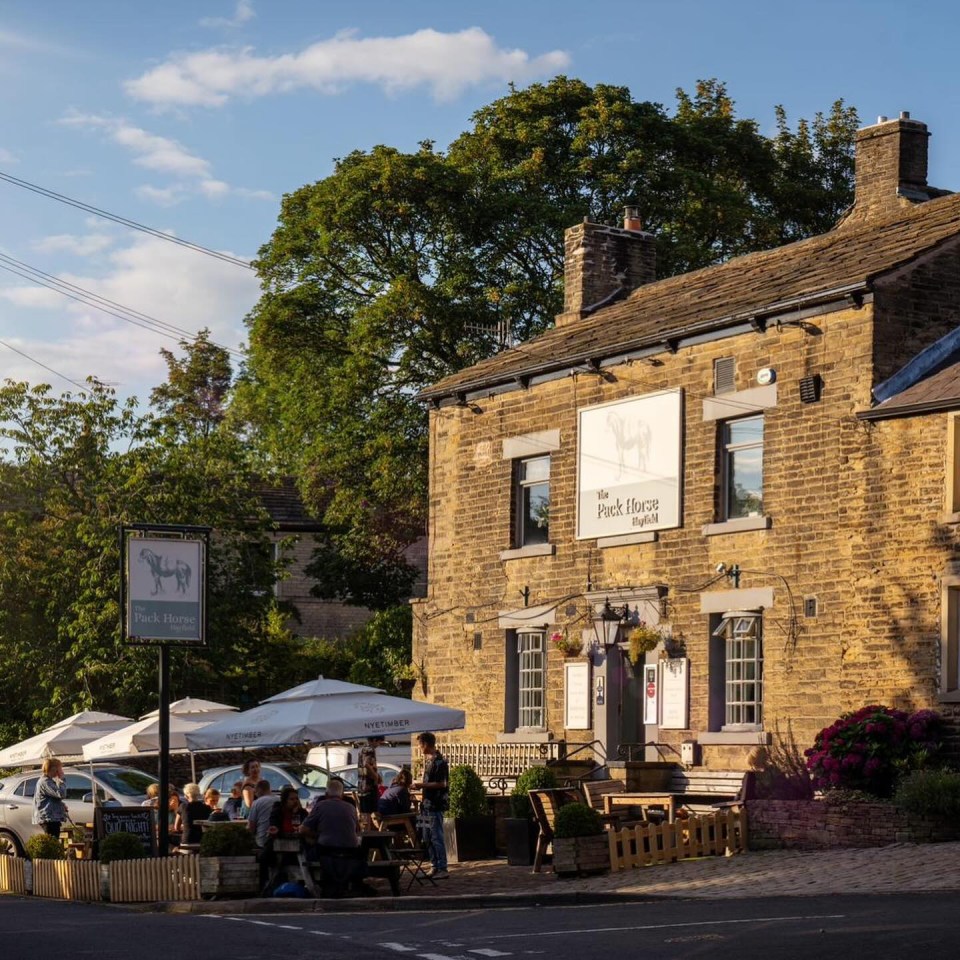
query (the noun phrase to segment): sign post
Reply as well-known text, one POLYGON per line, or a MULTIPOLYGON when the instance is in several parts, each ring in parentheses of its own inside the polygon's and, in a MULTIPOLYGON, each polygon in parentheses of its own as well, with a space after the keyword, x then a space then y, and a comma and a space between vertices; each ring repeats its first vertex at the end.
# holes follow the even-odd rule
POLYGON ((125 524, 120 527, 121 596, 120 603, 122 632, 126 642, 159 646, 159 752, 158 843, 160 855, 166 855, 169 845, 168 798, 169 776, 170 646, 199 646, 205 644, 207 624, 206 589, 210 527, 156 524, 125 524))

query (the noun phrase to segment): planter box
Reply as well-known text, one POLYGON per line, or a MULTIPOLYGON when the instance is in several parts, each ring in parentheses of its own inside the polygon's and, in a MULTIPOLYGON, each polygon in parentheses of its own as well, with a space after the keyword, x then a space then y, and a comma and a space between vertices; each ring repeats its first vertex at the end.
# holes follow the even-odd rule
POLYGON ((254 855, 244 857, 203 857, 199 858, 200 870, 200 894, 205 897, 226 896, 252 896, 259 892, 259 869, 254 855))
POLYGON ((507 861, 510 866, 529 866, 534 864, 537 839, 539 834, 539 827, 536 822, 528 818, 505 818, 507 861))
POLYGON ((605 833, 600 835, 569 838, 553 838, 553 868, 556 875, 563 877, 581 876, 608 872, 610 868, 609 840, 605 833))
POLYGON ((492 859, 496 856, 495 833, 495 818, 491 815, 476 816, 444 820, 444 837, 448 861, 455 863, 476 860, 492 859))

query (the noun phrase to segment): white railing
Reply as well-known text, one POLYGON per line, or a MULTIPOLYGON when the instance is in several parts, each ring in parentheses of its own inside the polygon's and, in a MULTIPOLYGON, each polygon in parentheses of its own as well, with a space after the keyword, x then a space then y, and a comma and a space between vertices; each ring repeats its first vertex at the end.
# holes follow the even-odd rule
MULTIPOLYGON (((531 743, 450 743, 438 742, 438 748, 451 766, 466 764, 472 767, 482 779, 499 778, 514 779, 532 766, 544 765, 549 761, 559 759, 563 745, 562 740, 531 743)), ((417 768, 422 770, 422 757, 417 768)))

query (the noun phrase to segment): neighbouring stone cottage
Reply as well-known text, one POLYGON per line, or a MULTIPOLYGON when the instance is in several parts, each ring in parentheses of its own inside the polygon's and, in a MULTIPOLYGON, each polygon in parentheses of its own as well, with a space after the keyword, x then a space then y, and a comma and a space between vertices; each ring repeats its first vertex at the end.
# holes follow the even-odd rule
POLYGON ((638 758, 663 756, 719 768, 742 767, 749 749, 790 726, 801 748, 840 713, 874 701, 911 709, 932 706, 960 719, 960 196, 926 185, 928 128, 905 114, 858 132, 855 205, 829 234, 654 283, 655 241, 629 213, 622 229, 583 222, 566 232, 565 307, 550 332, 444 379, 421 394, 431 407, 429 578, 427 598, 415 602, 415 660, 424 662, 429 698, 466 709, 465 741, 598 740, 610 758, 622 748, 638 758), (660 632, 662 643, 630 663, 629 636, 641 623, 660 632))

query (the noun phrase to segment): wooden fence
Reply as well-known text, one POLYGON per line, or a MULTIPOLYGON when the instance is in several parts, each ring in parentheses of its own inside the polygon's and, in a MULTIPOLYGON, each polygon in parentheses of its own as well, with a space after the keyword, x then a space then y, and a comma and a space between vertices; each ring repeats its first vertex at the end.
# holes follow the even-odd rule
POLYGON ((4 855, 0 855, 0 891, 18 894, 26 894, 27 890, 26 885, 25 869, 26 859, 4 855))
POLYGON ((678 820, 674 823, 641 826, 608 832, 611 870, 615 872, 631 868, 668 863, 710 855, 722 855, 729 851, 736 853, 747 849, 747 814, 744 806, 737 809, 678 820))
POLYGON ((61 899, 96 901, 101 899, 99 862, 93 861, 67 860, 34 860, 33 865, 33 895, 43 897, 61 899))
POLYGON ((192 854, 161 858, 120 861, 114 861, 109 864, 109 894, 111 902, 126 902, 200 900, 199 855, 192 854))

